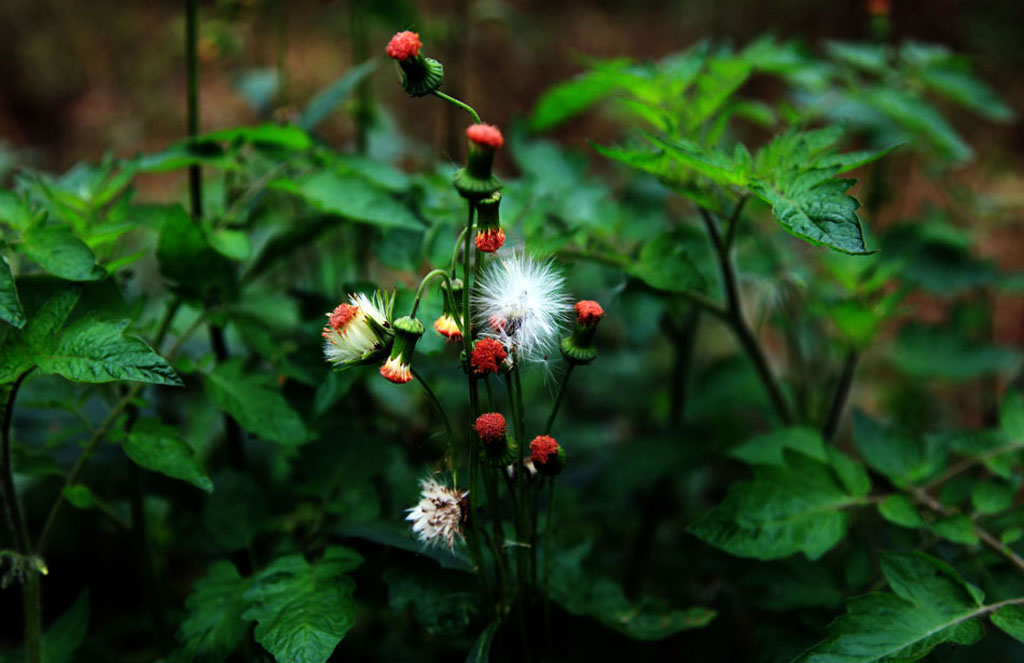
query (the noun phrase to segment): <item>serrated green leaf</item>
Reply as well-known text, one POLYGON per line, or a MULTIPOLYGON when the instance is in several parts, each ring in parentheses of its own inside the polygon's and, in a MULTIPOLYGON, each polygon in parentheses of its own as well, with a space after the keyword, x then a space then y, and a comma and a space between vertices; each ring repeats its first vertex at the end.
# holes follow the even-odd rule
POLYGON ((211 246, 199 225, 190 219, 183 208, 176 206, 164 211, 157 244, 156 253, 162 275, 184 294, 203 299, 219 294, 221 300, 230 300, 235 286, 234 268, 227 258, 211 246))
POLYGON ((186 481, 207 492, 213 492, 213 483, 203 470, 191 447, 179 437, 177 428, 162 425, 159 421, 152 419, 142 419, 136 423, 122 445, 127 456, 138 465, 152 471, 161 473, 170 477, 186 481))
POLYGON ((537 132, 547 131, 563 123, 567 120, 585 111, 620 88, 622 81, 613 73, 628 66, 628 60, 620 60, 600 64, 596 69, 559 84, 543 93, 538 100, 530 117, 530 130, 537 132))
POLYGON ((18 295, 14 278, 9 266, 4 257, 0 254, 0 320, 20 329, 24 326, 26 319, 18 295))
POLYGON ((854 415, 854 440, 867 465, 887 476, 898 486, 904 486, 929 476, 939 469, 942 460, 934 449, 919 439, 873 420, 857 411, 854 415))
POLYGON ((793 427, 779 430, 753 438, 730 451, 729 455, 750 465, 774 465, 780 467, 786 467, 784 453, 786 449, 794 450, 822 462, 827 462, 825 446, 820 433, 816 430, 805 427, 793 427))
POLYGON ((848 515, 845 510, 865 503, 863 496, 848 493, 829 466, 801 453, 785 451, 786 467, 778 467, 769 465, 756 467, 754 480, 733 485, 724 501, 690 527, 689 531, 704 541, 736 556, 763 559, 776 559, 802 552, 810 559, 817 559, 841 540, 848 528, 848 515))
POLYGON ((37 310, 32 312, 26 325, 20 332, 8 335, 0 340, 0 384, 12 382, 21 374, 35 365, 34 354, 51 351, 55 346, 58 332, 79 300, 80 294, 78 287, 70 287, 57 292, 48 298, 37 310))
POLYGON ((907 497, 903 495, 891 495, 878 504, 878 512, 888 521, 906 528, 924 528, 925 524, 913 502, 907 497))
POLYGON ((1024 642, 1024 607, 1017 605, 1010 605, 993 612, 990 618, 991 622, 1001 630, 1012 637, 1021 642, 1024 642))
POLYGON ((422 231, 426 227, 411 211, 391 194, 371 186, 361 177, 329 171, 321 171, 297 179, 279 180, 272 183, 273 187, 298 196, 320 211, 337 215, 350 220, 384 228, 400 228, 422 231))
POLYGON ((642 280, 653 288, 670 292, 700 291, 706 288, 707 282, 687 253, 684 245, 675 239, 671 233, 665 233, 644 244, 637 262, 628 269, 629 274, 642 280))
POLYGON ((139 338, 124 335, 128 320, 116 321, 99 320, 89 315, 75 323, 63 332, 52 350, 33 353, 33 360, 43 373, 57 374, 70 380, 91 383, 101 383, 122 380, 177 386, 184 385, 170 365, 139 338))
POLYGON ((830 625, 828 638, 797 658, 795 663, 862 663, 915 661, 926 655, 937 645, 946 642, 971 645, 984 635, 984 630, 977 618, 987 613, 980 592, 969 585, 948 565, 921 552, 896 554, 889 553, 882 556, 882 571, 895 594, 871 593, 849 600, 846 613, 830 625))
POLYGON ((823 173, 808 171, 773 185, 765 182, 753 182, 750 187, 752 192, 772 207, 773 216, 791 233, 813 244, 824 246, 849 254, 862 255, 871 253, 866 246, 860 219, 856 212, 860 205, 856 199, 845 193, 853 184, 853 180, 833 179, 823 173))
POLYGON ((73 281, 90 281, 100 279, 106 275, 106 271, 96 264, 96 259, 92 252, 69 228, 62 226, 34 226, 25 231, 22 236, 22 242, 17 245, 17 249, 47 272, 61 278, 73 281))
POLYGON ((205 577, 197 582, 185 604, 188 613, 181 624, 178 635, 189 661, 196 663, 221 663, 236 649, 249 630, 249 623, 241 617, 248 603, 242 598, 250 584, 250 579, 240 576, 232 563, 227 561, 219 561, 211 565, 205 577))
POLYGON ((300 554, 280 557, 253 578, 251 586, 243 595, 249 606, 242 618, 257 620, 254 638, 278 660, 293 663, 324 663, 354 624, 356 607, 353 597, 356 583, 346 573, 357 567, 362 561, 360 556, 349 548, 329 547, 318 562, 311 564, 300 554))
POLYGON ((316 94, 311 100, 303 112, 300 123, 302 127, 308 131, 315 129, 343 101, 350 95, 353 90, 375 70, 381 62, 375 58, 350 68, 336 80, 316 94))
POLYGON ((876 87, 859 90, 859 96, 865 103, 889 117, 901 128, 930 142, 941 154, 955 161, 962 161, 972 158, 973 151, 941 113, 932 105, 910 92, 890 87, 876 87))
POLYGON ((299 445, 309 440, 309 434, 302 419, 280 392, 269 376, 244 372, 240 359, 233 359, 219 365, 204 378, 207 390, 216 406, 233 417, 242 428, 259 438, 287 445, 299 445))

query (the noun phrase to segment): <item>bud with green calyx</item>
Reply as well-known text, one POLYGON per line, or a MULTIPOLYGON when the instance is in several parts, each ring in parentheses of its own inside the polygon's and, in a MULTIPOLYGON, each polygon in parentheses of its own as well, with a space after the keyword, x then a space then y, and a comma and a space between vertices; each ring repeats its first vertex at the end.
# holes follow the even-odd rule
POLYGON ((567 362, 578 365, 590 364, 597 357, 597 350, 593 346, 593 339, 598 323, 604 316, 603 308, 596 302, 587 300, 576 302, 574 309, 577 313, 576 324, 573 332, 570 336, 563 339, 560 346, 563 356, 567 362))
POLYGON ((393 328, 395 337, 389 358, 380 368, 381 375, 390 381, 399 384, 403 384, 412 380, 411 365, 411 359, 414 352, 416 343, 425 331, 424 325, 417 319, 408 316, 404 316, 394 321, 393 328))
POLYGON ((538 472, 546 476, 553 477, 561 473, 566 464, 567 457, 564 450, 553 437, 546 435, 539 435, 530 442, 530 459, 538 472))
POLYGON ((443 65, 434 59, 425 57, 420 53, 421 43, 417 32, 403 31, 394 35, 386 48, 386 53, 396 61, 401 71, 401 84, 404 91, 412 97, 421 97, 432 93, 439 89, 444 77, 443 65))
POLYGON ((466 133, 469 143, 469 148, 466 165, 457 171, 453 177, 453 185, 463 197, 472 200, 480 200, 490 196, 499 190, 502 186, 498 178, 493 175, 492 170, 495 151, 503 145, 503 136, 496 126, 485 124, 474 124, 467 128, 466 133))
POLYGON ((501 227, 499 209, 502 196, 497 191, 489 196, 475 202, 477 213, 477 231, 475 242, 477 249, 483 252, 492 253, 502 247, 506 239, 505 234, 501 227))

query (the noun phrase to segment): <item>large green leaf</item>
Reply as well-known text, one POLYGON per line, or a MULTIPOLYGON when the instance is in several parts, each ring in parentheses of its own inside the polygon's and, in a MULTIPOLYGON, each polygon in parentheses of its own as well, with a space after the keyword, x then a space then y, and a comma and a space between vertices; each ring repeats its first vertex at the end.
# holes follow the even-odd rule
POLYGON ((191 447, 179 437, 177 428, 164 425, 154 419, 142 419, 136 423, 123 445, 124 451, 133 462, 147 469, 178 479, 186 481, 207 492, 212 492, 213 484, 197 460, 191 447))
POLYGON ((250 584, 250 579, 240 576, 233 564, 227 561, 219 561, 211 565, 206 576, 197 582, 185 605, 188 612, 179 629, 179 640, 183 643, 185 656, 195 663, 221 663, 231 654, 248 632, 249 624, 242 616, 247 604, 243 597, 250 584))
POLYGON ((24 232, 18 250, 49 273, 64 279, 75 281, 89 281, 99 279, 106 275, 106 271, 96 264, 96 259, 91 250, 66 226, 34 226, 24 232))
POLYGON ((858 255, 871 253, 866 246, 859 216, 856 212, 860 202, 845 193, 855 181, 847 179, 833 179, 823 171, 806 171, 773 184, 759 182, 752 185, 751 190, 760 198, 770 205, 777 220, 793 234, 813 244, 826 246, 842 252, 858 255))
POLYGON ((629 65, 629 60, 618 60, 599 64, 595 69, 560 84, 544 92, 538 100, 530 119, 530 128, 534 131, 546 131, 585 111, 601 100, 607 97, 622 87, 622 80, 616 73, 629 65))
POLYGON ((973 644, 984 635, 984 628, 977 619, 991 610, 982 604, 983 596, 979 590, 965 582, 954 569, 943 562, 919 552, 884 554, 881 561, 883 573, 893 593, 871 593, 853 599, 847 603, 847 613, 829 626, 829 637, 799 657, 797 663, 858 663, 915 661, 925 656, 937 645, 948 641, 963 645, 973 644))
POLYGON ((933 106, 918 96, 911 92, 890 87, 876 87, 859 90, 859 98, 872 107, 886 115, 907 132, 918 135, 932 144, 942 155, 957 161, 969 160, 973 155, 973 151, 941 113, 933 106))
POLYGON ((317 562, 310 564, 301 554, 280 557, 253 578, 251 587, 243 595, 249 606, 242 618, 256 620, 255 639, 279 661, 291 663, 324 663, 354 624, 356 607, 353 597, 355 583, 346 573, 356 568, 363 560, 356 552, 344 547, 329 547, 317 562))
POLYGON ((841 540, 848 528, 848 508, 865 504, 866 489, 862 484, 855 493, 840 479, 829 465, 802 453, 785 450, 785 466, 765 465, 756 467, 754 480, 733 485, 723 502, 689 528, 694 535, 708 543, 737 556, 761 559, 777 559, 801 552, 811 559, 817 559, 841 540))
POLYGON ((139 338, 124 335, 124 330, 129 324, 128 320, 116 321, 99 320, 92 316, 87 316, 72 325, 61 334, 55 346, 50 350, 33 354, 33 360, 42 372, 56 374, 74 381, 93 383, 101 383, 122 380, 178 386, 184 385, 168 363, 139 338))
POLYGON ((274 187, 301 197, 317 210, 337 215, 353 221, 385 228, 401 228, 413 230, 424 230, 424 226, 411 211, 390 193, 371 186, 361 177, 329 171, 321 171, 296 179, 278 180, 273 183, 274 187))
POLYGON ((270 124, 251 127, 236 127, 208 133, 198 137, 196 141, 235 142, 243 142, 298 151, 308 149, 312 144, 312 140, 304 130, 295 126, 270 124))
POLYGON ((707 282, 696 266, 683 245, 672 233, 665 233, 645 243, 640 253, 639 260, 628 268, 629 274, 644 281, 653 288, 670 292, 685 292, 706 289, 707 282))
POLYGON ((175 206, 164 211, 156 251, 162 275, 184 294, 203 299, 219 294, 221 299, 229 299, 234 289, 234 269, 229 259, 212 247, 200 226, 189 217, 183 208, 175 206))
POLYGON ((287 445, 299 445, 309 440, 309 434, 302 419, 283 396, 270 376, 245 372, 240 359, 233 359, 217 366, 214 370, 205 376, 206 388, 216 406, 233 417, 247 431, 259 438, 287 445))
POLYGON ((4 257, 0 254, 0 320, 5 322, 17 328, 23 327, 26 320, 18 295, 15 282, 9 266, 4 257))
POLYGON ((33 220, 33 215, 28 205, 17 195, 13 192, 9 191, 0 191, 0 223, 4 223, 16 229, 21 230, 27 229, 31 224, 33 220))
POLYGON ((888 477, 898 486, 904 486, 928 477, 939 469, 943 460, 943 456, 939 449, 925 441, 871 419, 860 412, 855 412, 853 422, 854 440, 865 462, 872 468, 888 477))

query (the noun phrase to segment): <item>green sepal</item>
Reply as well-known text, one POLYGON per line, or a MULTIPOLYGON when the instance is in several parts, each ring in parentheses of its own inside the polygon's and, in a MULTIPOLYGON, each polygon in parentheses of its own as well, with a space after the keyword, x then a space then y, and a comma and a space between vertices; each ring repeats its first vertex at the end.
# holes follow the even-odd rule
MULTIPOLYGON (((560 346, 563 357, 568 362, 579 365, 585 365, 594 361, 598 354, 597 348, 587 345, 580 344, 580 332, 585 330, 579 330, 568 337, 564 338, 561 342, 560 346)), ((591 326, 590 335, 592 337, 592 330, 597 326, 591 326)))
POLYGON ((550 477, 554 477, 561 473, 566 465, 567 459, 567 455, 562 445, 559 444, 556 452, 553 457, 549 456, 547 462, 543 463, 534 460, 533 463, 540 474, 550 477))
POLYGON ((442 64, 436 60, 419 55, 398 62, 402 75, 401 85, 404 91, 412 97, 421 97, 432 93, 441 87, 444 76, 444 69, 442 64))
POLYGON ((409 362, 414 351, 416 343, 425 331, 424 325, 417 319, 408 316, 404 316, 392 322, 395 335, 395 341, 391 349, 390 358, 397 358, 401 357, 403 362, 409 362))
POLYGON ((497 229, 501 227, 499 211, 502 196, 500 192, 496 191, 487 197, 475 202, 477 213, 477 232, 492 229, 497 229))
POLYGON ((488 198, 499 191, 502 185, 499 179, 492 174, 494 150, 488 147, 479 145, 470 141, 469 150, 466 166, 455 172, 452 182, 457 191, 465 198, 472 200, 479 200, 488 198))

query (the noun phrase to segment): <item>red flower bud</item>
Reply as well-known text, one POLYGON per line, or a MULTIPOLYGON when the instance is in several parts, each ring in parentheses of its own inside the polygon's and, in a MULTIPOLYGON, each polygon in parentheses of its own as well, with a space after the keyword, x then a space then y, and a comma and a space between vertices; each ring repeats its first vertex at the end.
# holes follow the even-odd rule
POLYGON ((418 34, 410 31, 405 31, 397 33, 393 36, 386 48, 386 55, 400 61, 404 61, 415 56, 419 55, 420 49, 422 45, 418 34))
POLYGON ((480 438, 487 443, 493 442, 504 438, 506 431, 506 421, 502 414, 495 412, 481 414, 476 420, 475 425, 475 429, 480 438))
POLYGON ((497 340, 490 338, 482 338, 476 342, 472 351, 470 361, 473 372, 478 375, 483 375, 489 373, 498 373, 502 362, 506 359, 507 353, 503 345, 497 340))
POLYGON ((466 135, 469 140, 479 145, 493 149, 497 149, 503 146, 503 137, 500 131, 496 126, 487 124, 473 124, 466 129, 466 135))

